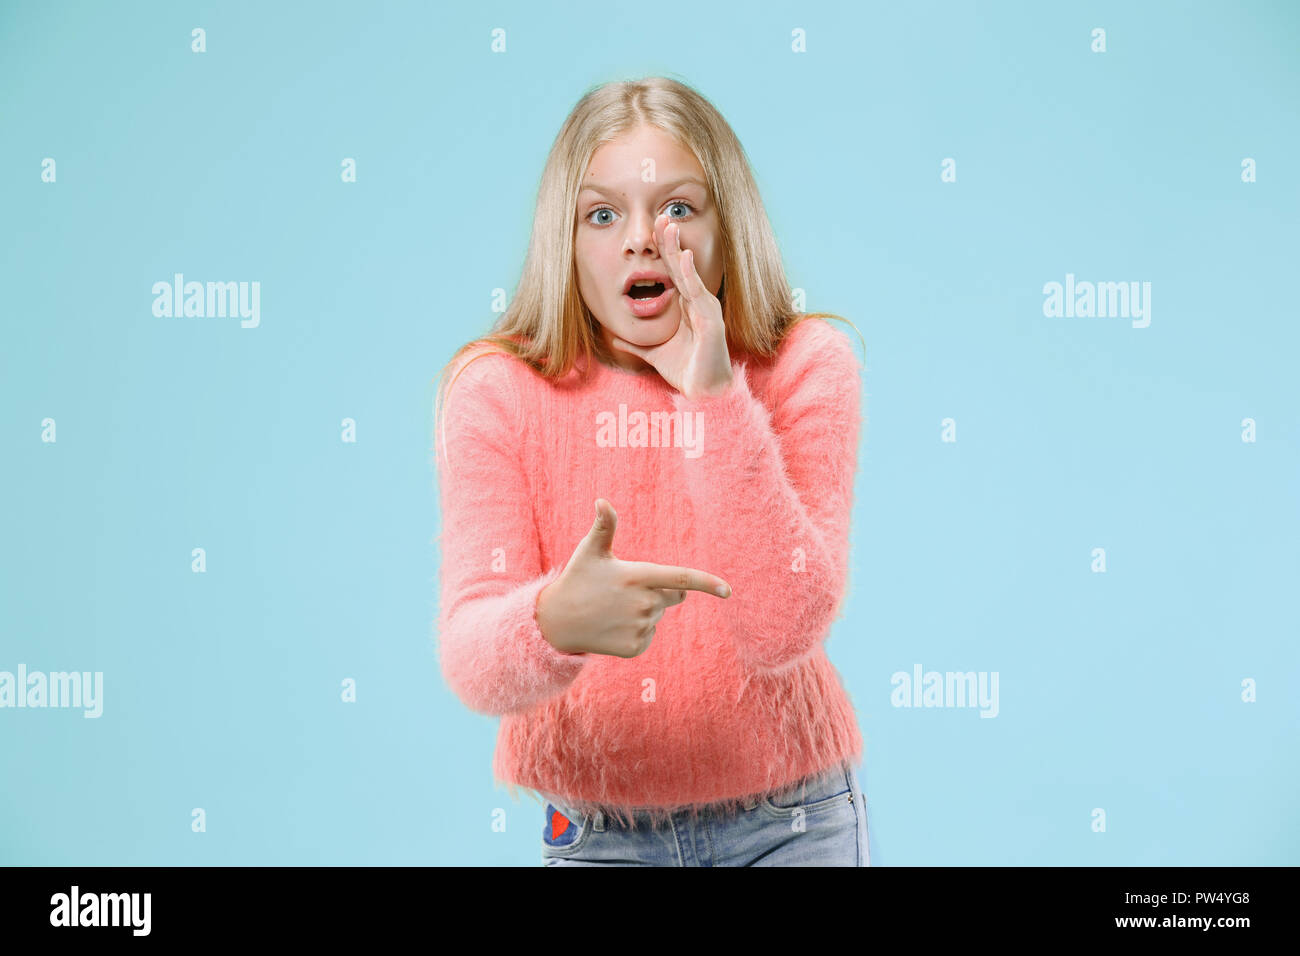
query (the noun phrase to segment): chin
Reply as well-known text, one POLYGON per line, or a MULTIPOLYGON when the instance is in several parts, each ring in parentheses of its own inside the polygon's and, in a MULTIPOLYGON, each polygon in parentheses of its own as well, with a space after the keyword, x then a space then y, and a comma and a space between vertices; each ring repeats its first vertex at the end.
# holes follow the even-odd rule
POLYGON ((635 344, 648 347, 662 344, 668 341, 676 334, 679 324, 679 319, 674 310, 669 310, 666 314, 652 319, 632 319, 625 333, 621 333, 620 337, 635 344))

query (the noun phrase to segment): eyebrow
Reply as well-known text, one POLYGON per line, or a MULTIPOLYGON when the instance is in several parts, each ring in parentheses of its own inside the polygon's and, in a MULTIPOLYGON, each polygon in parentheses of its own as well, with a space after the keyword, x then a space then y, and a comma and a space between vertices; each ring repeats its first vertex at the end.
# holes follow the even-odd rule
MULTIPOLYGON (((660 186, 660 191, 668 191, 687 184, 696 185, 708 193, 708 188, 705 183, 694 177, 685 177, 660 186)), ((579 193, 590 191, 598 192, 605 195, 624 195, 621 192, 597 183, 585 183, 579 193)))

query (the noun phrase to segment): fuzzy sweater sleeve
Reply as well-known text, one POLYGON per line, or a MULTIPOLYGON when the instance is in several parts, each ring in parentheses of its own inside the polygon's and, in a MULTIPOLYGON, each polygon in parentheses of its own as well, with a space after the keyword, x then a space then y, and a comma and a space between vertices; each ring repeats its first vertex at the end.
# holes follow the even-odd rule
POLYGON ((438 647, 442 673, 451 688, 471 710, 496 715, 527 710, 561 693, 574 681, 588 655, 561 653, 542 636, 535 617, 538 595, 564 568, 543 569, 529 481, 521 463, 522 409, 506 363, 518 361, 504 355, 488 355, 469 362, 444 393, 441 429, 435 421, 435 440, 442 515, 438 647))
POLYGON ((852 502, 861 416, 858 364, 848 339, 821 319, 806 319, 789 332, 769 381, 775 407, 772 413, 750 392, 743 363, 733 362, 734 380, 725 392, 692 400, 677 392, 671 397, 678 411, 703 413, 703 454, 683 460, 694 513, 712 547, 706 569, 728 580, 734 593, 719 607, 741 659, 756 670, 781 670, 810 652, 828 632, 846 588, 852 502))

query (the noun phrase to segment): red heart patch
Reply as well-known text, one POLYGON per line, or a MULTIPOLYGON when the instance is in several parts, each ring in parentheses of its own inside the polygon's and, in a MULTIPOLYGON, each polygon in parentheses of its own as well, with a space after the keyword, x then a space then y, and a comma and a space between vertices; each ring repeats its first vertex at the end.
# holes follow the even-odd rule
POLYGON ((551 822, 551 836, 552 842, 556 840, 570 827, 570 821, 558 811, 554 811, 551 822))

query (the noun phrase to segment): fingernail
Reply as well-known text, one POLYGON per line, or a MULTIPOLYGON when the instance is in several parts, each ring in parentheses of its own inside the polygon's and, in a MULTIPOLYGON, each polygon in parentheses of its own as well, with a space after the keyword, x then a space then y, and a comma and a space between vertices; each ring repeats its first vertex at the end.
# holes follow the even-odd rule
POLYGON ((718 587, 716 592, 719 596, 724 598, 729 597, 731 591, 728 585, 725 584, 718 587))

